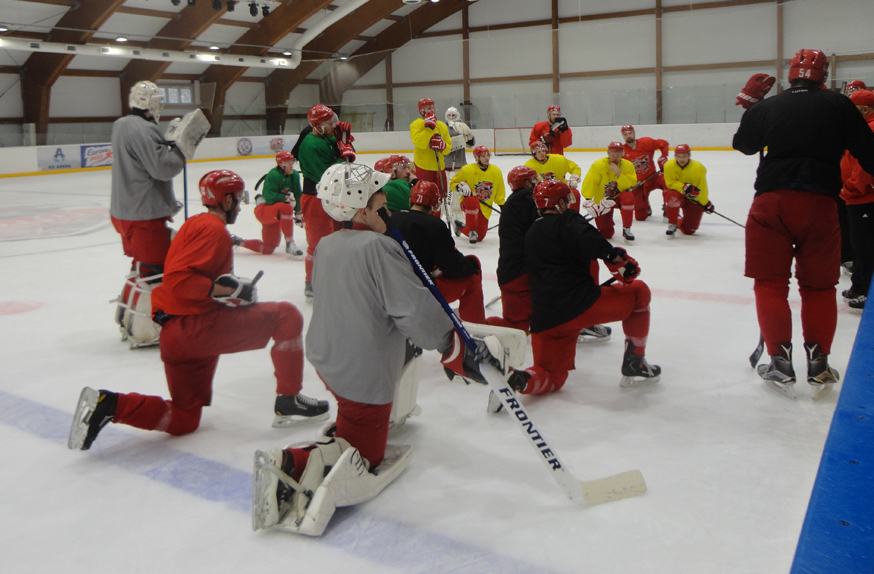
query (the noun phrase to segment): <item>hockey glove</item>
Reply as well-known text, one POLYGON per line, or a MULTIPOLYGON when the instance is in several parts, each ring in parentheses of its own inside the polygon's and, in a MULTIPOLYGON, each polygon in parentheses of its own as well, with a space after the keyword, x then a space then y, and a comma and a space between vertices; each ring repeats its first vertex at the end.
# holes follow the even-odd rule
POLYGON ((474 147, 476 142, 475 137, 476 136, 471 136, 471 138, 465 142, 468 148, 472 148, 474 147))
POLYGON ((692 201, 696 201, 700 194, 700 189, 692 184, 685 184, 683 187, 683 192, 686 198, 692 201))
POLYGON ((635 280, 640 273, 640 268, 636 260, 628 255, 624 249, 619 247, 614 247, 611 259, 604 262, 612 275, 618 280, 626 284, 631 283, 635 280))
POLYGON ((615 201, 605 198, 597 204, 591 199, 582 202, 581 206, 586 210, 589 215, 593 218, 609 213, 611 209, 615 206, 615 201))
POLYGON ((615 199, 619 195, 620 191, 618 186, 618 182, 613 181, 604 186, 604 197, 610 200, 615 199))
POLYGON ((334 135, 338 140, 343 141, 347 143, 352 143, 353 139, 351 135, 351 131, 352 127, 350 123, 343 121, 339 121, 336 125, 334 129, 334 135))
MULTIPOLYGON (((497 339, 493 335, 482 339, 474 338, 476 351, 471 351, 455 330, 451 336, 451 346, 443 355, 441 361, 444 366, 454 373, 464 378, 466 382, 471 380, 480 384, 486 385, 487 383, 479 368, 479 363, 487 361, 500 370, 501 368, 500 361, 493 356, 486 341, 489 337, 497 339)), ((500 347, 499 341, 496 346, 500 347)))
POLYGON ((541 142, 547 146, 549 148, 554 138, 553 134, 551 132, 547 132, 547 133, 541 136, 540 138, 541 142))
POLYGON ((568 124, 566 118, 562 117, 557 117, 555 121, 552 130, 560 132, 565 132, 569 129, 568 124))
POLYGON ((429 143, 429 147, 433 150, 442 152, 446 148, 446 144, 441 135, 439 134, 434 134, 431 138, 429 143))
POLYGON ((465 197, 470 197, 472 194, 472 190, 466 182, 461 182, 456 185, 456 190, 460 193, 465 197))
POLYGON ((266 200, 264 198, 262 194, 256 194, 255 198, 254 198, 256 207, 257 206, 265 204, 266 204, 266 200))
POLYGON ((257 289, 255 285, 261 274, 254 279, 238 277, 232 274, 226 274, 222 275, 215 280, 213 290, 216 285, 235 289, 232 293, 225 295, 212 295, 213 299, 229 307, 235 307, 251 305, 257 302, 257 289))
POLYGON ((432 113, 431 113, 424 117, 424 123, 426 128, 431 129, 435 129, 437 124, 437 120, 436 116, 432 113))
POLYGON ((337 144, 338 149, 340 152, 340 157, 344 160, 350 163, 355 161, 356 155, 354 149, 351 145, 346 143, 342 141, 338 141, 337 144))
POLYGON ((737 97, 735 105, 739 105, 746 109, 748 109, 763 99, 771 89, 776 81, 776 78, 764 73, 757 73, 750 78, 745 86, 740 92, 737 97))
POLYGON ((705 213, 712 214, 715 210, 715 206, 709 200, 707 204, 703 206, 705 213))
POLYGON ((663 154, 657 161, 658 166, 660 171, 664 171, 664 166, 668 160, 668 156, 663 154))
POLYGON ((573 174, 567 174, 566 179, 568 186, 572 188, 578 190, 581 180, 580 176, 573 174))

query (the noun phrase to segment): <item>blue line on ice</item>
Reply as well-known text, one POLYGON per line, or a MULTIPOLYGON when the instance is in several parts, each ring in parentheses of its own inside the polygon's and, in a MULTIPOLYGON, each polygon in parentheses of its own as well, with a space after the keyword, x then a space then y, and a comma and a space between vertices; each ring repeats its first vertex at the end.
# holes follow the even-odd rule
MULTIPOLYGON (((351 507, 338 510, 322 541, 356 556, 402 569, 410 573, 451 572, 455 574, 488 572, 517 573, 551 573, 540 565, 528 564, 430 532, 417 529, 406 524, 351 507)), ((107 463, 207 500, 226 503, 232 509, 248 513, 251 509, 252 473, 151 441, 137 441, 133 434, 111 425, 101 431, 100 437, 93 450, 80 455, 92 458, 94 463, 107 463)), ((65 446, 72 414, 0 390, 0 423, 65 446)), ((241 531, 240 536, 253 535, 248 531, 241 531)))

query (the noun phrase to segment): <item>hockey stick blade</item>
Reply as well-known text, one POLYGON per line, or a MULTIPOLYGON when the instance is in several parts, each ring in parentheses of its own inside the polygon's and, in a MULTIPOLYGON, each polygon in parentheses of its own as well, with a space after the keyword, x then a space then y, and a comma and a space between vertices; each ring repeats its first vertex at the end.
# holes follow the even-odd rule
POLYGON ((760 333, 760 337, 759 342, 753 353, 750 355, 749 360, 751 367, 756 368, 757 365, 764 351, 764 343, 763 334, 760 333))
POLYGON ((642 494, 648 491, 642 473, 638 470, 633 470, 600 479, 581 482, 584 501, 588 504, 595 504, 623 499, 642 494))
POLYGON ((483 307, 488 308, 489 308, 500 300, 502 296, 498 295, 493 298, 483 307))

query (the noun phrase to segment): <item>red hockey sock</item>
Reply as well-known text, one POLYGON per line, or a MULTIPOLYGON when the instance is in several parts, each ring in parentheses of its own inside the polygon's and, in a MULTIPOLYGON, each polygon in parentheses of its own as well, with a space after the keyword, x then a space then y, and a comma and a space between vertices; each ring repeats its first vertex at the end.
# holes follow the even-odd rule
POLYGON ((761 333, 766 343, 769 356, 779 354, 780 345, 790 343, 792 338, 792 320, 788 300, 789 287, 788 282, 756 280, 754 286, 757 315, 761 333))
POLYGON ((808 343, 817 343, 823 353, 830 354, 830 349, 836 329, 837 317, 836 288, 822 289, 802 288, 799 289, 802 303, 801 318, 804 341, 808 343))

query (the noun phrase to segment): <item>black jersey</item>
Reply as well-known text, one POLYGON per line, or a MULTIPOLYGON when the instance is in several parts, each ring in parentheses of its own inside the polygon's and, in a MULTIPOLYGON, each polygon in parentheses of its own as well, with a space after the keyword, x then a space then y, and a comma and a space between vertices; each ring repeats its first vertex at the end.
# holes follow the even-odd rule
POLYGON ((401 234, 407 242, 411 250, 426 271, 431 272, 439 268, 444 278, 451 279, 465 278, 479 271, 479 266, 475 259, 467 257, 457 250, 450 231, 443 220, 430 214, 414 210, 397 212, 391 215, 391 223, 401 234))
POLYGON ((512 192, 502 207, 498 230, 500 243, 497 276, 499 285, 507 284, 525 273, 525 235, 535 220, 539 217, 533 198, 533 189, 521 188, 512 192))

